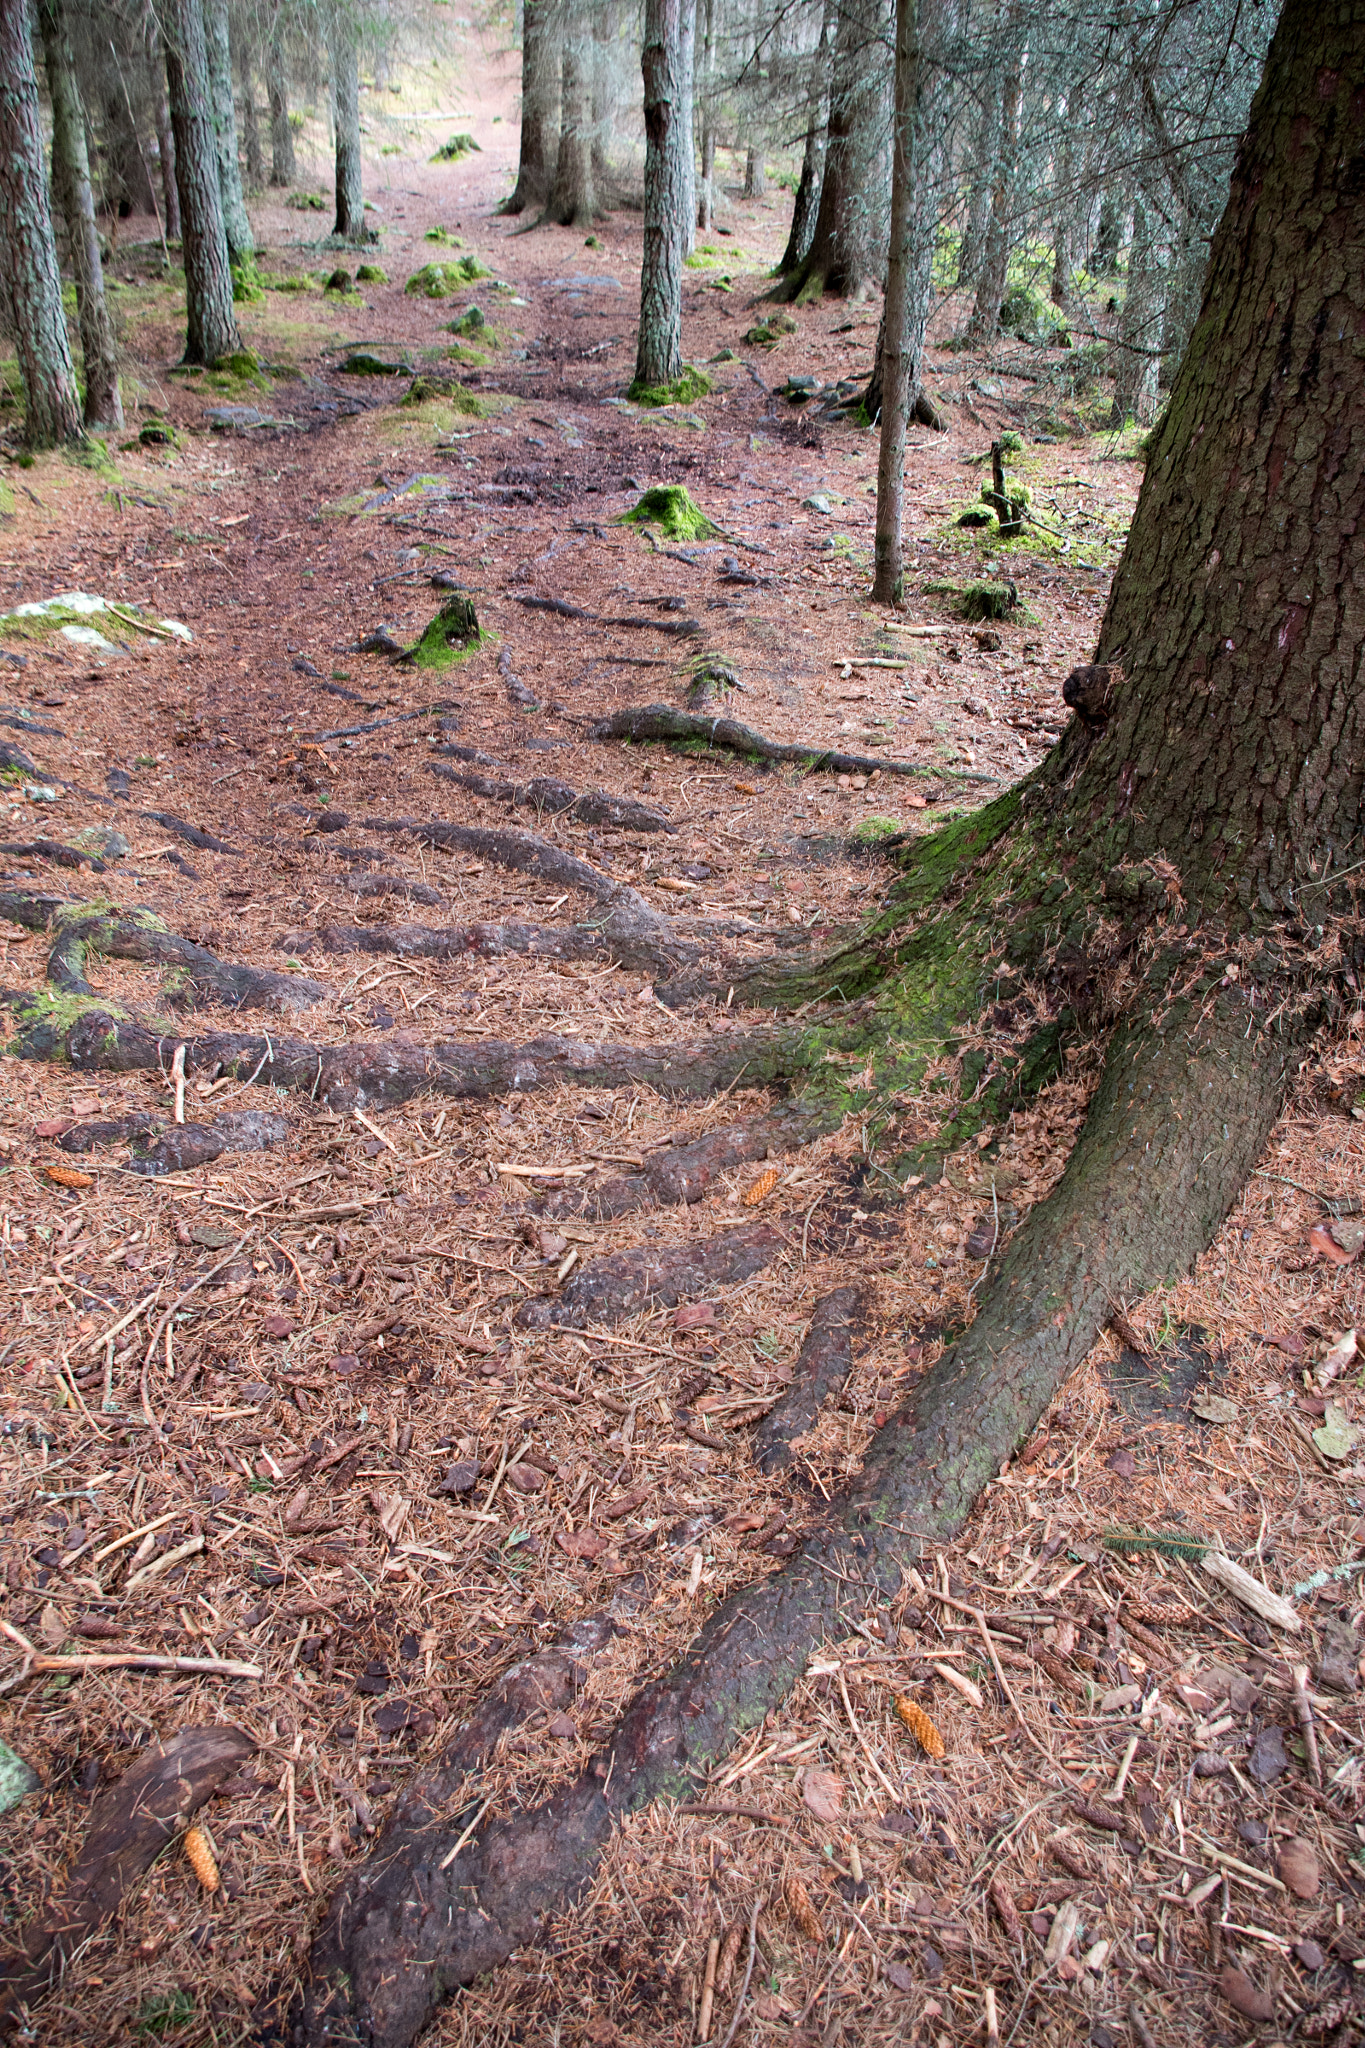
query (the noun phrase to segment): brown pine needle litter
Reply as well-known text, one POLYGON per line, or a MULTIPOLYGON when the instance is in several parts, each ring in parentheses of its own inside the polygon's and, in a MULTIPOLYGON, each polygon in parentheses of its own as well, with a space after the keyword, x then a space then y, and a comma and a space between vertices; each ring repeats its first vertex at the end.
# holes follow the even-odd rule
POLYGON ((211 1893, 219 1890, 220 1876, 217 1861, 205 1830, 196 1824, 187 1829, 183 1838, 184 1853, 201 1887, 211 1893))
POLYGON ((745 1194, 743 1198, 744 1206, 752 1207, 763 1201, 775 1188, 780 1178, 780 1171, 774 1167, 764 1171, 745 1194))
POLYGON ((903 1694, 894 1697, 894 1710, 902 1722, 916 1739, 924 1753, 937 1762, 947 1755, 944 1739, 930 1716, 917 1702, 903 1694))

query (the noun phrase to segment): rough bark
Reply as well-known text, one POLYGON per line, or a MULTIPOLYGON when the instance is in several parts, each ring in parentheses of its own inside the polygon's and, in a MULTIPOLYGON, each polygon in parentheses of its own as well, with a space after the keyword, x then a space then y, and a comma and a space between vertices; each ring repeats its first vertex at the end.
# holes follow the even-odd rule
POLYGON ((879 770, 883 774, 988 783, 992 778, 901 761, 859 756, 832 749, 773 741, 731 718, 693 715, 663 704, 619 711, 589 727, 589 737, 600 740, 621 738, 685 742, 699 741, 756 759, 801 765, 807 772, 866 774, 879 770))
POLYGON ((612 131, 615 102, 613 48, 617 30, 614 8, 610 0, 598 0, 592 11, 591 165, 595 201, 600 211, 606 210, 603 201, 609 175, 607 144, 612 131))
POLYGON ((750 144, 746 151, 744 194, 745 199, 761 198, 767 194, 767 182, 761 146, 750 144))
POLYGON ((697 18, 700 22, 700 73, 695 98, 700 102, 700 164, 697 185, 696 224, 701 233, 711 233, 715 212, 715 167, 716 137, 714 96, 714 0, 698 0, 697 18))
POLYGON ((682 211, 687 199, 687 170, 693 150, 690 114, 691 47, 696 19, 692 0, 647 0, 642 58, 646 144, 643 252, 635 386, 654 389, 674 384, 681 372, 681 287, 685 244, 682 211))
POLYGON ((878 142, 884 108, 886 68, 877 51, 887 36, 883 0, 850 0, 838 15, 820 198, 809 251, 773 294, 777 299, 818 299, 825 290, 844 297, 856 296, 870 285, 879 265, 887 177, 878 142))
POLYGON ((166 0, 163 27, 166 40, 166 68, 175 151, 187 296, 187 335, 184 361, 211 366, 243 349, 233 307, 233 281, 222 207, 216 136, 208 93, 208 58, 200 0, 166 0))
POLYGON ((543 207, 548 196, 554 165, 554 135, 559 93, 561 55, 556 0, 523 0, 521 129, 517 183, 501 210, 509 215, 543 207))
POLYGON ((659 1251, 634 1248, 604 1257, 577 1269, 558 1297, 536 1297, 524 1303, 514 1319, 523 1328, 577 1328, 619 1321, 650 1306, 669 1307, 741 1281, 768 1266, 786 1243, 780 1228, 756 1223, 697 1243, 659 1251))
POLYGON ((560 130, 554 175, 543 218, 558 224, 591 226, 597 210, 593 179, 592 142, 592 103, 593 45, 590 20, 581 14, 566 21, 561 44, 561 95, 560 130))
POLYGON ((237 138, 227 0, 202 0, 208 65, 207 86, 215 139, 223 220, 230 262, 235 265, 249 265, 255 256, 255 244, 243 192, 237 138))
POLYGON ((999 124, 993 158, 993 172, 977 289, 967 329, 968 339, 977 345, 994 340, 999 331, 999 315, 1004 295, 1014 222, 1012 216, 1018 166, 1023 74, 1022 63, 1025 10, 1021 0, 1011 0, 1004 26, 1003 74, 999 102, 999 124))
POLYGON ((107 302, 86 143, 85 114, 74 69, 62 0, 40 0, 38 12, 52 112, 52 152, 53 186, 65 220, 76 286, 78 322, 85 378, 84 420, 87 427, 121 429, 123 420, 113 325, 107 302))
POLYGON ((817 1303, 798 1355, 789 1389, 759 1425, 755 1435, 755 1462, 766 1475, 786 1469, 793 1463, 792 1442, 812 1426, 829 1395, 851 1370, 853 1334, 862 1320, 864 1304, 858 1286, 837 1289, 817 1303))
POLYGON ((289 116, 289 80, 283 24, 278 20, 268 45, 266 80, 270 119, 271 157, 270 184, 275 187, 289 187, 296 181, 296 168, 293 133, 289 116))
POLYGON ((34 69, 28 0, 0 0, 0 228, 5 290, 24 391, 24 436, 29 447, 43 449, 82 439, 81 409, 68 337, 49 203, 36 75, 34 69))
POLYGON ((346 5, 334 4, 330 12, 329 34, 335 106, 335 206, 334 235, 347 241, 361 244, 371 238, 365 225, 360 128, 358 56, 355 26, 346 5))
POLYGON ((345 926, 331 924, 315 929, 286 933, 280 941, 280 951, 302 959, 316 947, 331 953, 371 953, 403 958, 426 958, 457 961, 463 958, 498 958, 509 954, 549 960, 588 960, 603 964, 610 961, 666 979, 697 955, 698 949, 673 938, 668 945, 622 933, 609 915, 598 924, 542 927, 517 923, 478 922, 467 926, 427 927, 413 924, 345 926))
POLYGON ((743 1164, 773 1157, 807 1143, 821 1128, 820 1120, 804 1109, 797 1107, 719 1128, 689 1142, 665 1146, 646 1159, 641 1169, 591 1189, 571 1188, 549 1194, 541 1205, 541 1213, 550 1219, 579 1215, 601 1222, 646 1208, 690 1205, 702 1199, 724 1174, 743 1164))

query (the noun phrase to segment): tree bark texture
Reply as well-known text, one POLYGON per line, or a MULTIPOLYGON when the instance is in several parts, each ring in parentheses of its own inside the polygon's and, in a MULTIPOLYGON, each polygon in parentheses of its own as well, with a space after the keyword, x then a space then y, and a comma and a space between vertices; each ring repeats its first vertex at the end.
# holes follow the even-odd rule
POLYGON ((268 46, 266 79, 270 119, 271 154, 270 184, 275 187, 290 187, 297 178, 293 134, 289 117, 289 81, 283 25, 277 22, 268 46))
POLYGON ((868 287, 879 268, 888 184, 882 140, 887 80, 883 52, 887 34, 883 0, 849 0, 838 14, 820 200, 809 251, 775 294, 779 298, 818 298, 824 290, 850 298, 868 287))
POLYGON ((53 447, 82 438, 81 409, 67 329, 49 199, 28 0, 0 0, 0 231, 7 293, 24 393, 26 443, 33 448, 53 447))
POLYGON ((158 79, 155 86, 155 113, 164 216, 164 231, 168 241, 180 242, 182 231, 174 138, 169 103, 164 86, 158 79))
POLYGON ((243 192, 237 138, 227 0, 202 0, 208 65, 208 89, 215 139, 224 226, 231 264, 249 264, 255 255, 255 244, 243 192))
POLYGON ((355 26, 345 5, 335 4, 330 14, 330 43, 335 111, 335 235, 353 243, 369 240, 364 219, 360 125, 358 56, 355 26))
POLYGON ((590 226, 597 210, 593 181, 592 134, 593 41, 591 22, 580 13, 565 22, 561 46, 561 95, 560 128, 554 175, 545 213, 546 219, 557 224, 590 226))
POLYGON ((1000 110, 988 215, 983 238, 980 275, 966 334, 975 343, 993 341, 999 331, 999 315, 1005 292, 1013 223, 1011 219, 1017 173, 1022 102, 1024 9, 1019 0, 1012 0, 1004 26, 1003 73, 999 103, 1000 110))
POLYGON ((211 365, 243 349, 233 305, 233 282, 222 208, 216 138, 208 94, 208 62, 200 0, 166 0, 164 23, 167 77, 174 140, 187 294, 187 334, 185 362, 211 365))
MULTIPOLYGON (((914 263, 912 212, 916 114, 920 95, 919 0, 896 0, 895 18, 891 220, 885 308, 880 339, 883 376, 875 525, 873 602, 896 606, 902 601, 904 586, 902 540, 905 453, 909 414, 917 372, 916 338, 911 331, 911 273, 914 263)), ((922 349, 923 311, 919 312, 919 344, 922 349)))
POLYGON ((591 160, 595 202, 600 208, 609 173, 607 142, 612 130, 615 107, 613 51, 617 26, 614 9, 609 0, 599 0, 592 13, 591 160))
POLYGON ((545 206, 554 169, 555 131, 559 99, 561 58, 558 20, 554 0, 523 0, 521 129, 517 183, 502 210, 510 215, 545 206))
POLYGON ((691 48, 695 18, 693 0, 647 0, 642 60, 646 140, 645 195, 641 297, 635 384, 652 388, 672 384, 681 374, 681 291, 685 243, 682 211, 688 196, 687 168, 693 152, 690 105, 691 48))
POLYGON ((85 376, 84 420, 88 427, 122 428, 123 422, 113 325, 107 302, 87 151, 85 115, 75 74, 62 0, 40 0, 38 11, 52 112, 52 154, 53 186, 66 223, 77 292, 78 323, 85 376))
POLYGON ((266 183, 261 141, 261 134, 255 95, 251 43, 245 33, 241 37, 238 52, 238 65, 241 83, 243 118, 243 143, 246 166, 246 185, 258 193, 266 183))

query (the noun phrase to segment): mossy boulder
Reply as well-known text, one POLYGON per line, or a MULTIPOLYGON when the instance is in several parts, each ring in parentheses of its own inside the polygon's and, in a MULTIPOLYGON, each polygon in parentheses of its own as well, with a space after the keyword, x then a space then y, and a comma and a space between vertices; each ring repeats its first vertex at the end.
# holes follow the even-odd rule
POLYGON ((1018 590, 1012 582, 992 580, 970 582, 958 595, 957 606, 960 616, 970 622, 1007 619, 1016 613, 1019 605, 1018 590))
POLYGON ((447 331, 455 335, 467 337, 478 335, 482 336, 488 324, 485 314, 478 305, 472 305, 447 325, 447 331))
POLYGON ((798 331, 798 324, 794 317, 787 312, 777 312, 750 328, 744 336, 746 343, 755 346, 775 347, 781 339, 798 331))
POLYGON ((438 147, 429 160, 434 163, 459 161, 473 153, 480 153, 480 147, 472 135, 466 132, 461 132, 452 135, 438 147))
POLYGON ((477 649, 483 638, 472 599, 464 593, 454 593, 448 597, 404 659, 421 668, 440 669, 451 667, 477 649))
POLYGON ((337 267, 324 279, 323 288, 325 292, 344 294, 352 291, 353 283, 351 273, 343 267, 337 267))
POLYGON ((384 358, 370 351, 352 350, 337 367, 343 374, 371 376, 396 376, 410 374, 412 366, 408 361, 384 358))
POLYGON ((685 363, 678 378, 669 384, 654 386, 644 384, 638 379, 628 387, 626 395, 633 403, 650 408, 690 404, 711 391, 711 383, 703 371, 692 365, 685 363))
POLYGON ((169 421, 159 417, 153 417, 142 424, 138 432, 137 444, 145 448, 164 447, 174 449, 181 445, 179 436, 169 421))
POLYGON ((469 284, 493 274, 472 254, 467 254, 451 262, 433 262, 423 266, 409 276, 405 288, 408 294, 424 296, 431 299, 441 299, 469 284))
POLYGON ((657 526, 666 539, 677 541, 698 541, 712 538, 720 531, 695 503, 684 485, 669 484, 650 487, 644 492, 632 510, 620 516, 616 523, 657 526))
POLYGON ((357 284, 387 284, 389 280, 386 272, 378 265, 363 263, 358 266, 355 275, 357 284))

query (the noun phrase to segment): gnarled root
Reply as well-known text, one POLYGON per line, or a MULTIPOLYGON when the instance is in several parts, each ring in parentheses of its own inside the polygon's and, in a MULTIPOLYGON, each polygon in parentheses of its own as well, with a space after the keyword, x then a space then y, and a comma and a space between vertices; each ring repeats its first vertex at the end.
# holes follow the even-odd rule
POLYGON ((547 960, 613 962, 670 980, 684 963, 697 959, 699 949, 672 935, 667 945, 634 936, 629 912, 619 916, 614 906, 596 925, 537 926, 518 923, 480 922, 465 926, 429 927, 405 923, 392 926, 348 926, 329 924, 316 930, 288 933, 279 943, 283 952, 302 958, 315 947, 330 953, 386 954, 405 959, 497 958, 513 954, 547 960))
POLYGON ((960 1528, 981 1488, 1022 1440, 1101 1331, 1112 1304, 1189 1265, 1220 1225, 1264 1142, 1310 1020, 1285 1010, 1278 1035, 1249 1024, 1256 1016, 1238 992, 1204 991, 1204 1010, 1195 1001, 1117 1032, 1083 1131, 1057 1189, 1027 1218, 986 1288, 978 1318, 871 1441, 860 1478, 834 1501, 787 1569, 723 1601, 677 1666, 637 1694, 591 1767, 536 1809, 506 1815, 451 1858, 458 1836, 446 1822, 381 1845, 335 1905, 295 2015, 294 2043, 311 2048, 353 2032, 375 2048, 406 2048, 447 1995, 537 1935, 544 1914, 579 1894, 618 1819, 657 1798, 693 1795, 715 1762, 791 1690, 812 1647, 850 1615, 897 1591, 904 1566, 960 1528))
POLYGON ((757 759, 797 765, 807 772, 866 774, 878 771, 886 774, 994 786, 998 778, 923 764, 847 754, 837 750, 775 741, 734 720, 722 716, 708 717, 681 711, 664 704, 622 710, 592 725, 588 736, 600 740, 618 738, 700 743, 757 759))
POLYGON ((431 762, 432 772, 478 796, 549 814, 566 814, 583 822, 639 832, 676 832, 677 827, 664 813, 632 800, 614 797, 600 790, 580 792, 554 778, 538 777, 521 784, 496 780, 473 772, 453 770, 431 762))
POLYGON ((765 1475, 783 1470, 794 1461, 790 1442, 810 1428, 836 1383, 847 1377, 851 1367, 853 1334, 864 1316, 860 1289, 852 1286, 835 1290, 817 1304, 799 1353, 789 1390, 760 1423, 755 1435, 755 1460, 765 1475))

